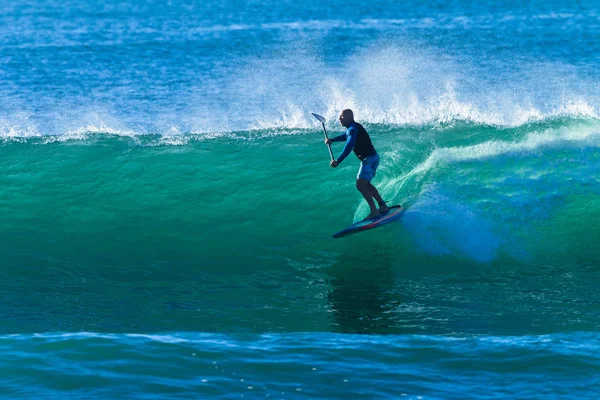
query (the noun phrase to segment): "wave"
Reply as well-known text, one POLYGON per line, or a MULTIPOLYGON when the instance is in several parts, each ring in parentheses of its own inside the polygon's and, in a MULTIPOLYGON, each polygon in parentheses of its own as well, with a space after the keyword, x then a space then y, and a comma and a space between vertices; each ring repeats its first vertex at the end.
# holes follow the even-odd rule
MULTIPOLYGON (((582 248, 579 256, 590 261, 600 258, 593 246, 587 246, 596 236, 596 227, 586 221, 599 207, 589 199, 599 192, 592 183, 598 176, 597 153, 600 146, 600 121, 595 118, 569 117, 553 117, 513 127, 488 125, 471 121, 455 120, 449 123, 410 125, 370 123, 366 124, 383 158, 376 183, 386 199, 409 209, 396 228, 385 229, 391 234, 386 241, 409 240, 410 244, 403 245, 399 261, 420 264, 437 257, 448 257, 457 262, 465 261, 488 264, 509 259, 520 264, 539 263, 552 258, 559 263, 568 263, 573 253, 564 245, 575 241, 582 248), (566 236, 562 239, 554 232, 561 232, 566 236), (580 231, 566 227, 582 226, 580 231), (570 222, 556 230, 566 219, 570 222)), ((129 196, 121 175, 126 173, 129 184, 135 183, 130 196, 144 198, 147 205, 165 201, 166 190, 174 193, 201 189, 180 186, 183 181, 173 180, 174 176, 181 177, 200 173, 193 161, 199 157, 215 166, 204 167, 204 174, 223 176, 217 165, 237 153, 251 151, 254 157, 240 159, 232 157, 229 172, 222 182, 212 182, 211 190, 241 193, 257 175, 268 184, 261 189, 265 192, 241 207, 232 204, 242 219, 252 221, 257 209, 280 198, 270 199, 272 187, 289 187, 281 196, 289 198, 284 205, 269 205, 283 212, 291 202, 312 204, 313 198, 302 186, 308 181, 336 180, 324 168, 327 164, 319 125, 309 129, 262 129, 216 133, 192 133, 174 129, 165 134, 151 134, 112 130, 100 126, 82 129, 71 135, 15 137, 4 138, 3 142, 13 168, 26 170, 30 160, 28 146, 59 144, 33 156, 53 171, 53 179, 64 184, 70 180, 62 159, 70 159, 78 165, 88 165, 79 179, 86 181, 85 173, 102 173, 104 190, 114 193, 110 202, 115 204, 117 214, 130 214, 136 206, 129 196), (136 151, 124 158, 101 157, 98 164, 89 165, 85 158, 96 157, 107 147, 118 153, 143 148, 178 147, 176 158, 167 151, 147 151, 153 159, 151 164, 141 161, 145 168, 153 164, 152 174, 138 175, 128 159, 142 153, 136 151), (135 192, 151 181, 162 184, 149 191, 135 192), (168 166, 173 176, 164 175, 158 165, 168 166), (69 143, 93 144, 84 148, 61 145, 69 143), (290 167, 276 166, 283 158, 290 167), (296 168, 304 172, 298 178, 296 168)), ((332 221, 346 221, 352 212, 357 220, 366 214, 366 206, 356 194, 351 177, 336 183, 339 192, 351 195, 345 208, 331 216, 332 221)), ((172 230, 187 229, 185 210, 198 208, 190 199, 173 200, 173 217, 181 226, 172 230)), ((315 208, 315 215, 296 222, 305 234, 324 232, 315 208)), ((57 201, 52 191, 43 191, 38 198, 32 200, 36 207, 57 201)), ((274 221, 261 225, 267 235, 276 235, 281 228, 274 221)), ((70 196, 77 199, 86 188, 70 187, 70 196)), ((105 204, 104 194, 92 194, 89 201, 105 204)), ((65 227, 78 224, 76 215, 71 215, 65 227)), ((100 227, 107 222, 99 216, 92 217, 100 227)), ((14 196, 13 208, 26 194, 14 196)), ((81 209, 90 211, 98 207, 88 203, 81 209)), ((203 219, 201 211, 206 205, 198 209, 196 218, 203 219)), ((11 183, 8 190, 21 191, 11 183)), ((224 226, 221 235, 231 234, 224 226)), ((70 214, 66 209, 57 214, 70 214)))
MULTIPOLYGON (((531 129, 536 126, 543 129, 544 125, 566 125, 583 122, 593 124, 600 120, 597 108, 587 101, 569 101, 544 110, 533 106, 527 107, 517 104, 507 105, 503 111, 478 106, 471 102, 460 100, 450 87, 447 91, 423 100, 397 95, 370 101, 365 92, 361 93, 362 100, 357 99, 359 91, 349 91, 341 87, 327 89, 327 103, 307 108, 293 102, 284 108, 269 101, 260 111, 254 112, 251 120, 243 122, 233 120, 226 124, 214 123, 207 119, 202 122, 194 122, 197 118, 191 114, 161 125, 146 125, 140 129, 140 124, 119 120, 118 116, 95 116, 90 119, 80 118, 86 112, 80 112, 67 126, 61 127, 61 116, 57 113, 55 121, 47 120, 43 123, 36 117, 18 111, 0 118, 0 139, 13 139, 56 136, 63 136, 67 139, 76 139, 95 134, 105 134, 129 137, 151 135, 170 137, 192 135, 214 138, 226 136, 235 136, 237 132, 268 131, 284 134, 294 130, 319 129, 320 126, 310 113, 317 112, 327 119, 326 128, 331 131, 338 131, 342 129, 337 121, 340 109, 354 108, 357 120, 364 124, 383 125, 391 128, 404 127, 418 129, 434 129, 457 125, 468 125, 531 129), (376 102, 385 102, 389 104, 372 107, 376 102)), ((378 95, 372 94, 373 99, 378 95)))
MULTIPOLYGON (((4 119, 0 119, 0 142, 25 142, 48 143, 92 140, 98 137, 116 137, 136 139, 148 138, 158 140, 163 144, 183 145, 195 140, 215 140, 222 139, 253 140, 278 136, 314 134, 315 131, 321 131, 321 126, 312 116, 310 111, 299 110, 292 116, 283 115, 281 121, 257 122, 247 129, 225 131, 197 130, 175 125, 157 131, 139 130, 111 126, 110 124, 86 124, 74 129, 69 129, 56 133, 43 132, 34 124, 28 121, 24 123, 11 123, 4 119)), ((492 140, 496 134, 499 142, 488 144, 487 153, 509 151, 510 145, 502 143, 507 139, 532 133, 529 146, 537 146, 533 141, 542 137, 544 132, 552 129, 557 132, 563 128, 565 134, 555 135, 547 133, 547 141, 558 140, 578 140, 585 136, 593 136, 593 132, 600 131, 600 118, 586 107, 568 110, 562 110, 545 115, 536 114, 517 125, 505 125, 481 118, 474 118, 470 115, 454 114, 416 120, 398 118, 394 119, 382 114, 366 112, 365 118, 361 122, 371 130, 383 134, 399 130, 411 130, 416 133, 431 132, 437 133, 455 131, 467 132, 469 130, 488 135, 492 140)), ((337 121, 337 113, 330 112, 326 114, 328 132, 336 134, 344 130, 337 121)), ((439 153, 432 157, 441 159, 453 156, 449 153, 439 153)))

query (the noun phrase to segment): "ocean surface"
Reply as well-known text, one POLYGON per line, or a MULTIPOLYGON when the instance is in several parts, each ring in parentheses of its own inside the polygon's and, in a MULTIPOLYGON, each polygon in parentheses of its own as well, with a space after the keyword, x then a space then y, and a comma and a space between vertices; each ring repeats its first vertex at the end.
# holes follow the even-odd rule
POLYGON ((0 6, 0 397, 64 399, 317 398, 427 399, 552 398, 597 399, 600 395, 600 46, 600 2, 417 1, 162 1, 16 0, 0 6), (357 120, 367 128, 382 160, 373 182, 388 202, 408 209, 399 222, 336 241, 331 236, 369 212, 354 184, 359 162, 352 154, 336 169, 331 168, 320 124, 310 113, 325 115, 330 136, 344 132, 336 117, 342 108, 353 108, 357 120))

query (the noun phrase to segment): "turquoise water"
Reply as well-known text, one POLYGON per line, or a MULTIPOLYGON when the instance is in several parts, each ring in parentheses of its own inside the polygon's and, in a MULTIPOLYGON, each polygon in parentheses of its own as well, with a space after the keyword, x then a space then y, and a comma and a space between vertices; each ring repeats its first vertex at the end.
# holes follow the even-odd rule
POLYGON ((595 398, 599 384, 598 332, 599 224, 600 127, 597 30, 600 17, 593 4, 439 3, 258 3, 112 2, 104 3, 19 1, 0 10, 0 74, 0 291, 1 394, 9 398, 355 398, 595 398), (385 199, 408 209, 398 223, 336 241, 331 235, 369 213, 353 182, 359 165, 352 154, 339 168, 331 169, 320 125, 310 113, 324 114, 330 134, 341 132, 336 114, 350 106, 371 135, 382 161, 374 181, 385 199))

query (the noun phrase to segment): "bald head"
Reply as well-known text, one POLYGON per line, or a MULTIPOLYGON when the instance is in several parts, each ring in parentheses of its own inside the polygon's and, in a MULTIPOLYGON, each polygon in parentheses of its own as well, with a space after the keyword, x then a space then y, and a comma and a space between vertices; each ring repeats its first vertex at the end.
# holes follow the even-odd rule
POLYGON ((340 114, 339 120, 341 125, 345 127, 347 127, 354 122, 354 118, 353 111, 350 109, 344 109, 340 114))

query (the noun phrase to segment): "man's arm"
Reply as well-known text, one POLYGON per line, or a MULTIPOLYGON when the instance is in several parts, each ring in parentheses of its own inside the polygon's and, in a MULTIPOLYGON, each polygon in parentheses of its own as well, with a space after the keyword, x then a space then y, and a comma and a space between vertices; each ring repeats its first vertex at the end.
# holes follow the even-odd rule
POLYGON ((346 134, 343 136, 347 136, 346 143, 341 154, 340 155, 337 159, 337 164, 341 163, 350 153, 353 149, 356 143, 357 137, 357 131, 355 128, 351 128, 347 130, 346 134))
POLYGON ((347 139, 346 131, 340 135, 330 139, 331 142, 346 141, 347 139))

